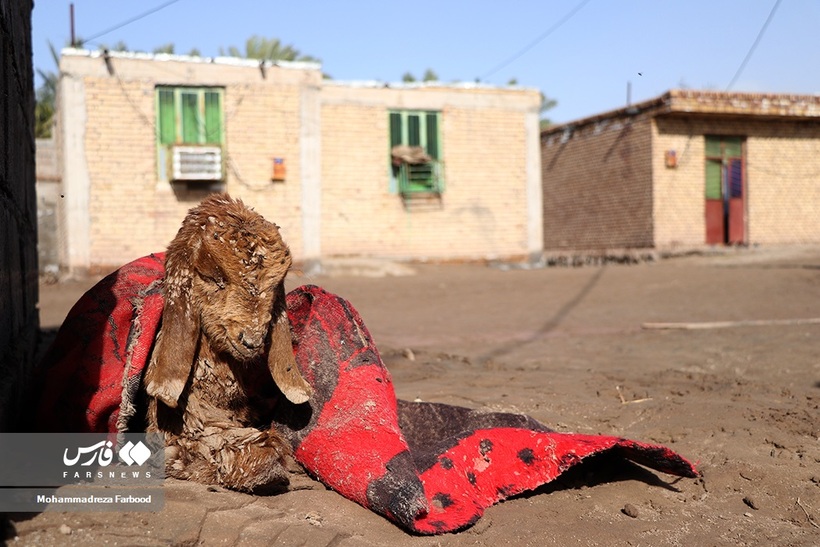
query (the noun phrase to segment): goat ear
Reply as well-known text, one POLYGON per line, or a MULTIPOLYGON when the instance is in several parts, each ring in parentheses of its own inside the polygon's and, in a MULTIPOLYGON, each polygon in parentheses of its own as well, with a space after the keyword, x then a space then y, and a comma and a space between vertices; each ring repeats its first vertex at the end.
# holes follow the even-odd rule
POLYGON ((197 314, 190 311, 194 309, 191 301, 192 277, 190 273, 186 275, 172 273, 166 277, 165 298, 161 327, 145 376, 145 386, 147 394, 160 400, 172 409, 177 407, 179 398, 188 380, 193 364, 199 339, 200 322, 197 314))
POLYGON ((294 357, 290 326, 287 315, 287 307, 285 298, 284 281, 276 287, 271 334, 271 341, 268 356, 268 366, 275 382, 287 399, 293 403, 298 404, 306 402, 314 392, 311 387, 304 379, 300 373, 294 357))

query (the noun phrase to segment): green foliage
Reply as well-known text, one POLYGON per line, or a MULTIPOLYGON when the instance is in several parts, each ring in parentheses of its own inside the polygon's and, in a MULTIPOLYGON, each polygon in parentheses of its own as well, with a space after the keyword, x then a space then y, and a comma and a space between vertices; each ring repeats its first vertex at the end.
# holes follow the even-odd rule
MULTIPOLYGON (((131 51, 123 40, 118 41, 113 47, 110 47, 106 44, 99 44, 99 50, 104 50, 120 52, 124 52, 131 51)), ((82 44, 82 40, 78 42, 82 44)))
POLYGON ((266 38, 256 35, 252 35, 246 42, 245 47, 245 51, 240 51, 236 46, 231 46, 226 49, 220 47, 219 54, 236 57, 254 59, 274 61, 297 61, 318 62, 319 59, 309 55, 304 55, 292 46, 283 44, 278 38, 266 38))
POLYGON ((541 114, 540 127, 542 130, 547 128, 552 125, 552 121, 544 115, 547 111, 553 108, 557 105, 557 101, 548 97, 541 91, 541 101, 540 112, 541 114))
MULTIPOLYGON (((35 98, 35 138, 50 138, 52 135, 52 129, 55 110, 56 95, 59 78, 59 74, 52 71, 45 71, 39 68, 35 70, 44 81, 36 91, 35 98)), ((56 49, 52 43, 48 42, 50 52, 55 65, 59 65, 59 55, 56 49)))
POLYGON ((173 43, 170 43, 154 48, 152 52, 155 54, 174 54, 175 47, 173 43))
MULTIPOLYGON (((426 82, 430 82, 439 81, 439 77, 433 69, 429 68, 424 72, 421 81, 426 82)), ((407 83, 411 83, 420 81, 409 71, 402 74, 402 82, 407 83)))

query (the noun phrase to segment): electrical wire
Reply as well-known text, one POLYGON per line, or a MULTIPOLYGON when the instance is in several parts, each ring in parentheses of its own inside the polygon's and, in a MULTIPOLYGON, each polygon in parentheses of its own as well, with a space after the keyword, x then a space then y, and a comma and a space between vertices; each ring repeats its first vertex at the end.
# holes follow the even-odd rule
POLYGON ((104 35, 119 29, 159 11, 171 5, 180 1, 181 0, 170 0, 162 4, 143 13, 133 17, 116 25, 80 41, 78 45, 82 45, 88 42, 90 42, 104 35))
POLYGON ((729 91, 733 86, 743 71, 763 36, 766 30, 773 18, 782 0, 776 0, 767 18, 759 32, 754 42, 750 48, 741 64, 730 82, 727 86, 726 91, 729 91))
POLYGON ((573 16, 585 6, 591 0, 582 0, 579 4, 560 20, 530 43, 519 51, 497 65, 480 78, 480 80, 485 80, 503 68, 507 66, 525 54, 570 20, 573 16))

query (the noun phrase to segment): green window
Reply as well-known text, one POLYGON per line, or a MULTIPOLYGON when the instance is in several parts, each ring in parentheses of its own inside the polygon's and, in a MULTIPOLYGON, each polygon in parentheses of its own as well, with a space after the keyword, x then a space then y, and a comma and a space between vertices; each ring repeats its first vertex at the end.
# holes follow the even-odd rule
POLYGON ((719 200, 743 196, 742 176, 743 137, 721 136, 712 136, 706 135, 705 140, 706 179, 705 192, 705 198, 711 200, 719 200))
POLYGON ((157 90, 158 133, 159 143, 164 145, 179 144, 222 144, 223 138, 222 89, 209 88, 160 87, 157 90))
POLYGON ((391 173, 391 191, 399 193, 406 197, 412 194, 429 194, 440 195, 443 189, 440 137, 439 130, 441 113, 436 111, 397 110, 389 112, 390 157, 391 173))
POLYGON ((158 174, 161 180, 195 181, 220 181, 224 179, 223 155, 224 136, 223 89, 210 87, 183 87, 161 86, 156 88, 157 135, 158 155, 158 174))

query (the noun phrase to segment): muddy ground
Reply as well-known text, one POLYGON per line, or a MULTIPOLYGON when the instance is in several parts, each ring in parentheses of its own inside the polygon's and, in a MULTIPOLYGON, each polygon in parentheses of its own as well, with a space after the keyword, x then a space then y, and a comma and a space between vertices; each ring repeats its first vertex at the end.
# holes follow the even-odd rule
MULTIPOLYGON (((414 537, 303 476, 294 479, 294 491, 276 497, 256 498, 169 481, 166 512, 155 514, 44 514, 14 517, 9 544, 104 543, 119 544, 230 543, 344 545, 820 545, 820 324, 801 321, 820 317, 820 246, 780 249, 748 249, 637 264, 535 269, 502 268, 479 265, 414 265, 415 275, 374 277, 334 276, 291 277, 290 286, 314 282, 347 298, 358 308, 380 349, 401 397, 528 414, 561 431, 619 435, 668 445, 697 464, 703 478, 679 480, 634 466, 600 462, 584 464, 552 485, 491 507, 476 525, 460 533, 436 537, 414 537), (687 330, 641 328, 651 322, 751 321, 761 324, 687 330)), ((42 286, 41 313, 43 327, 57 325, 89 281, 42 286)))

